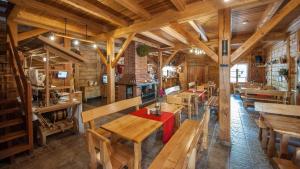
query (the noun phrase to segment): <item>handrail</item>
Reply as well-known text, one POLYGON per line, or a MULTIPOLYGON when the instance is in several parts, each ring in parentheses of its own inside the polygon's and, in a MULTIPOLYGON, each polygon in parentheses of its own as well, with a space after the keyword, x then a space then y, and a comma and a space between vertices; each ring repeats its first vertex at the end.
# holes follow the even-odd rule
POLYGON ((15 45, 15 40, 12 35, 12 32, 9 25, 8 26, 7 30, 8 36, 8 41, 9 39, 8 45, 10 57, 9 57, 14 75, 15 75, 15 78, 18 90, 25 115, 26 121, 26 126, 28 134, 28 142, 31 150, 33 147, 33 138, 32 119, 32 89, 30 81, 27 79, 23 68, 21 62, 20 56, 15 45))

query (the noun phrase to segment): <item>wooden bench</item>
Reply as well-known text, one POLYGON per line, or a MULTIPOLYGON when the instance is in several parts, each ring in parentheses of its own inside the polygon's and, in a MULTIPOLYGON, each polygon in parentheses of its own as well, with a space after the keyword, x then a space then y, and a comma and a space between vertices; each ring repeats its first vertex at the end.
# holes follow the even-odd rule
POLYGON ((180 86, 172 86, 174 87, 166 88, 165 90, 165 94, 168 95, 175 94, 179 92, 180 92, 180 86))
POLYGON ((134 97, 136 98, 128 99, 124 100, 113 103, 99 107, 86 111, 82 112, 82 120, 84 124, 87 123, 89 124, 90 129, 94 130, 98 133, 104 136, 109 137, 112 135, 108 132, 100 128, 97 128, 95 125, 95 120, 98 119, 98 120, 102 117, 106 116, 125 110, 129 108, 136 107, 137 111, 139 108, 139 107, 142 103, 141 97, 134 97))
POLYGON ((279 158, 272 158, 272 163, 275 168, 280 169, 299 169, 300 167, 300 148, 297 148, 295 154, 294 160, 293 161, 279 158))
POLYGON ((272 90, 267 90, 249 89, 244 89, 245 95, 243 99, 243 103, 245 107, 248 107, 249 105, 253 105, 254 102, 257 101, 269 103, 280 103, 287 104, 288 102, 288 92, 284 91, 272 90))
POLYGON ((199 142, 202 134, 203 128, 203 121, 185 120, 178 130, 175 133, 169 141, 163 148, 153 161, 148 169, 195 169, 197 152, 199 148, 199 142))
POLYGON ((190 120, 191 119, 192 109, 192 105, 191 100, 192 102, 192 98, 191 96, 181 97, 182 96, 181 94, 179 98, 179 95, 168 95, 166 99, 167 104, 168 103, 181 105, 186 107, 185 108, 187 109, 188 116, 190 120))

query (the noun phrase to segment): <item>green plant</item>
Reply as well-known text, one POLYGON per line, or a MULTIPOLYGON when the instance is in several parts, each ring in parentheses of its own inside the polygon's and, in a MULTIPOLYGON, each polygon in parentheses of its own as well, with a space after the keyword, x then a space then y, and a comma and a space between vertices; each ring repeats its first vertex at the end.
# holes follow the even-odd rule
POLYGON ((137 54, 141 57, 143 57, 148 55, 150 51, 150 47, 146 45, 142 44, 144 45, 140 45, 136 48, 137 54))
POLYGON ((282 76, 287 76, 288 74, 288 70, 286 69, 280 69, 279 71, 279 75, 282 76))

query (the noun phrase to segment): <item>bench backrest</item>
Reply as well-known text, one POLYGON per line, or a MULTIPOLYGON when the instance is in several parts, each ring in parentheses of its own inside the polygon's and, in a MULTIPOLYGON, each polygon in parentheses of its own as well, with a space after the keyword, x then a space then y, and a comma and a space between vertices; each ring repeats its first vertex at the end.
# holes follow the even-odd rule
POLYGON ((270 90, 266 90, 250 89, 245 89, 244 92, 245 90, 245 95, 252 94, 264 95, 268 95, 278 97, 286 98, 288 96, 288 92, 286 91, 270 90))
POLYGON ((197 145, 199 141, 201 134, 203 130, 203 120, 202 122, 191 120, 185 120, 178 130, 175 133, 165 146, 163 148, 153 161, 148 169, 158 169, 156 168, 164 169, 168 168, 169 169, 178 169, 191 168, 188 166, 191 166, 194 161, 197 150, 197 145))
POLYGON ((93 129, 95 128, 94 124, 94 120, 98 118, 112 114, 120 111, 125 110, 132 107, 136 107, 136 109, 139 109, 139 105, 143 104, 142 103, 141 96, 137 97, 120 101, 116 102, 106 105, 102 106, 86 111, 82 112, 82 117, 83 123, 90 123, 90 127, 93 129))

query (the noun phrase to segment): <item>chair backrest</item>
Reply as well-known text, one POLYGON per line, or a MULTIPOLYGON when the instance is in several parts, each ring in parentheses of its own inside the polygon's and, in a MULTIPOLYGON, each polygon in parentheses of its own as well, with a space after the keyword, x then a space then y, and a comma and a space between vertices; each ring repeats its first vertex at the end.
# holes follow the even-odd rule
POLYGON ((106 105, 102 106, 86 111, 82 112, 82 117, 83 123, 89 123, 91 128, 94 129, 95 127, 94 120, 98 118, 112 114, 120 111, 125 110, 132 107, 136 107, 136 109, 139 109, 139 105, 143 104, 142 103, 141 96, 137 97, 120 101, 116 102, 106 105))
POLYGON ((196 90, 199 91, 204 91, 205 89, 205 85, 199 85, 201 86, 196 86, 196 90))
POLYGON ((196 82, 192 82, 188 83, 188 88, 190 89, 191 88, 195 88, 196 84, 196 82))
POLYGON ((178 93, 180 90, 180 86, 172 86, 174 87, 166 88, 165 90, 165 94, 168 95, 175 93, 178 93))
POLYGON ((182 105, 184 104, 183 101, 184 100, 180 97, 175 96, 177 95, 168 95, 166 99, 167 103, 175 104, 182 105))
POLYGON ((103 168, 108 169, 112 169, 112 164, 110 158, 111 151, 111 147, 110 140, 103 136, 95 132, 94 130, 89 129, 87 130, 88 148, 91 160, 90 166, 92 169, 96 169, 98 161, 102 164, 103 168), (99 151, 100 157, 97 155, 97 151, 99 151))

